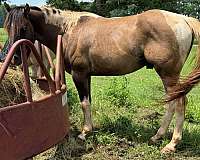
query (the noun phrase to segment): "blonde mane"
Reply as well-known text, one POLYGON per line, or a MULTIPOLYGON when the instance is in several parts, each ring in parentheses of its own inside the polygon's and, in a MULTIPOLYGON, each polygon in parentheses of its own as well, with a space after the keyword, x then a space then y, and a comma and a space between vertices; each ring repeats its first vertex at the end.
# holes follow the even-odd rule
POLYGON ((100 16, 93 13, 87 12, 77 12, 69 10, 62 10, 58 9, 48 6, 43 6, 40 8, 45 15, 45 19, 47 24, 54 24, 60 27, 64 33, 65 33, 72 30, 74 26, 76 26, 77 23, 79 19, 83 16, 87 16, 96 18, 100 17, 100 16))

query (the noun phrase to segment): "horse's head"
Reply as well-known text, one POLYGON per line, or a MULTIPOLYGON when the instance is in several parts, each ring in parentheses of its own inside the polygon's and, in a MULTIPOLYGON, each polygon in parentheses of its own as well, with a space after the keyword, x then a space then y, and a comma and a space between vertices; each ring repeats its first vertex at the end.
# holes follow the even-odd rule
MULTIPOLYGON (((22 7, 23 6, 12 8, 7 4, 5 4, 5 7, 8 13, 7 14, 4 24, 4 28, 7 30, 9 38, 9 49, 13 44, 13 43, 20 39, 27 39, 33 42, 35 41, 34 36, 34 31, 33 27, 29 18, 30 8, 28 4, 22 7)), ((21 53, 19 48, 18 48, 15 54, 12 62, 16 65, 20 65, 22 63, 21 58, 21 53)))

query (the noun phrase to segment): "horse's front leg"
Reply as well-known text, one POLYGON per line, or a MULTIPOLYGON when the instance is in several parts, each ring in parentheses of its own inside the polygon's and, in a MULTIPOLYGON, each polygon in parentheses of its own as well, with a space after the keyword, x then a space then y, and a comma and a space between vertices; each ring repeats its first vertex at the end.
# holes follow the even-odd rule
POLYGON ((72 77, 76 87, 78 91, 79 97, 81 102, 81 106, 83 111, 84 118, 84 122, 81 134, 80 133, 79 138, 84 140, 87 132, 88 132, 92 131, 92 127, 93 128, 91 116, 90 103, 91 98, 90 94, 90 85, 91 77, 87 74, 83 72, 77 72, 73 71, 72 73, 72 77))

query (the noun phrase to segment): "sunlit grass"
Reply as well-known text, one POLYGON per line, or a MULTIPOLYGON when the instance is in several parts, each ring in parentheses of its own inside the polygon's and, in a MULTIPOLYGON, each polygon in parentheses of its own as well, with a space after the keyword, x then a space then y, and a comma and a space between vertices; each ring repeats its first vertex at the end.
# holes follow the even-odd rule
POLYGON ((5 42, 8 37, 6 31, 2 28, 0 28, 0 43, 4 44, 5 42))

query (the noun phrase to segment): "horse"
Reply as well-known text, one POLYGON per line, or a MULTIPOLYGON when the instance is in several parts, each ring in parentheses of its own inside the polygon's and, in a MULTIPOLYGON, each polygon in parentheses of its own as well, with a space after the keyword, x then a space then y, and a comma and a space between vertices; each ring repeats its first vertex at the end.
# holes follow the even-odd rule
MULTIPOLYGON (((63 53, 65 68, 66 71, 71 74, 75 85, 78 92, 84 117, 83 127, 79 138, 84 139, 86 134, 92 131, 93 127, 90 108, 91 100, 91 91, 90 87, 91 81, 91 76, 115 76, 127 74, 139 70, 145 66, 148 68, 154 68, 161 79, 167 95, 170 94, 173 89, 179 82, 180 73, 185 62, 191 50, 194 38, 197 38, 199 43, 200 31, 200 24, 198 20, 194 18, 162 10, 157 9, 146 11, 136 15, 117 18, 105 18, 89 12, 76 12, 68 10, 62 10, 46 6, 40 7, 31 7, 27 4, 24 6, 19 6, 11 9, 7 4, 6 8, 8 12, 4 25, 8 33, 10 41, 9 42, 10 47, 17 39, 24 38, 34 41, 37 40, 51 49, 55 54, 56 46, 56 39, 58 34, 63 35, 63 53)), ((186 102, 186 95, 175 99, 166 104, 166 112, 161 123, 161 125, 157 132, 150 140, 151 143, 156 143, 160 138, 164 136, 170 124, 174 114, 176 114, 176 119, 175 126, 171 141, 160 151, 164 153, 175 152, 177 144, 182 140, 182 134, 186 102)), ((15 63, 20 64, 22 59, 18 58, 15 63)), ((198 50, 197 58, 200 57, 200 53, 198 50)), ((20 58, 20 52, 16 52, 20 58)))

